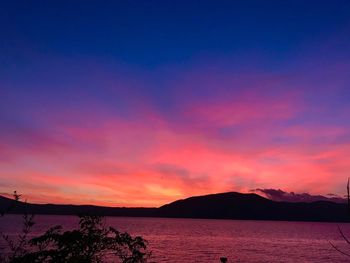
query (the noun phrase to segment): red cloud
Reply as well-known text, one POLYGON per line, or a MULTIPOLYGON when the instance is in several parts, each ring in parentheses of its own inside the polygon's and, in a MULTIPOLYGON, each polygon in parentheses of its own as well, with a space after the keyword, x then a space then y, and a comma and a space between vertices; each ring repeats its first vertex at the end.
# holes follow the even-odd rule
MULTIPOLYGON (((156 206, 187 196, 226 191, 248 191, 253 188, 281 188, 293 191, 316 193, 341 193, 350 169, 350 144, 347 138, 349 130, 345 125, 337 124, 309 123, 302 118, 308 109, 302 93, 292 91, 289 77, 254 74, 244 76, 214 73, 205 70, 180 78, 173 78, 175 83, 167 83, 172 89, 172 96, 175 102, 171 112, 167 114, 150 103, 147 98, 143 98, 141 103, 133 96, 132 110, 125 115, 92 99, 85 104, 59 111, 48 112, 39 118, 43 128, 11 127, 0 132, 1 192, 10 192, 17 190, 30 196, 31 201, 88 203, 113 205, 156 206), (287 87, 285 92, 280 90, 280 86, 287 87)), ((105 82, 109 95, 116 95, 118 89, 115 84, 123 86, 123 96, 139 82, 125 87, 112 79, 105 82)))

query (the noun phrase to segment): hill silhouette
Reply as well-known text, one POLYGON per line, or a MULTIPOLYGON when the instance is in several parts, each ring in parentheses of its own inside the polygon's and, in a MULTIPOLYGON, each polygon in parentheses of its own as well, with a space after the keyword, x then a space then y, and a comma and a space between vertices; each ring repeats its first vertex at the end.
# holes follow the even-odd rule
MULTIPOLYGON (((148 217, 153 216, 157 210, 156 208, 136 208, 114 207, 110 207, 90 205, 73 205, 51 204, 37 204, 25 203, 20 201, 16 203, 16 204, 10 212, 14 214, 21 214, 25 212, 35 214, 58 215, 77 215, 92 214, 96 214, 104 216, 123 216, 148 217)), ((4 196, 0 196, 0 211, 5 211, 8 207, 12 207, 15 201, 4 196)))
MULTIPOLYGON (((35 214, 65 215, 88 214, 97 214, 107 216, 155 217, 192 218, 217 219, 263 220, 309 221, 345 222, 349 220, 347 205, 328 201, 320 201, 308 203, 302 202, 297 203, 293 202, 278 202, 267 199, 256 194, 245 194, 234 192, 223 193, 192 197, 170 203, 157 208, 134 208, 108 207, 88 205, 68 205, 46 204, 26 204, 19 202, 11 213, 22 213, 25 211, 35 214)), ((13 204, 13 200, 0 195, 0 209, 3 210, 7 207, 13 204)))

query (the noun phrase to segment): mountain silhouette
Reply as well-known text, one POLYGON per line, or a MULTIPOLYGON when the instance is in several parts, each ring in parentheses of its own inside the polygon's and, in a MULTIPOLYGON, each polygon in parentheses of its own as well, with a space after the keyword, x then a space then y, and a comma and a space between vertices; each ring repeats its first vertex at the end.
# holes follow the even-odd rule
POLYGON ((9 213, 16 214, 22 214, 26 212, 32 214, 60 215, 75 215, 96 214, 106 216, 122 216, 149 217, 153 216, 157 210, 156 208, 136 208, 114 207, 110 207, 90 205, 72 205, 50 204, 35 204, 20 202, 22 201, 17 202, 4 196, 0 196, 0 212, 5 212, 10 207, 9 213))
POLYGON ((171 217, 198 218, 221 219, 233 219, 266 220, 308 221, 348 221, 350 216, 347 209, 347 205, 328 201, 320 201, 308 203, 302 202, 297 203, 293 202, 278 202, 267 199, 256 194, 245 194, 234 192, 227 192, 229 193, 214 194, 202 196, 191 197, 183 200, 179 200, 163 206, 159 208, 162 212, 162 216, 171 217))
MULTIPOLYGON (((234 192, 223 193, 192 197, 180 200, 164 205, 158 208, 136 208, 114 207, 108 207, 88 205, 67 205, 45 204, 26 204, 22 202, 18 202, 11 212, 16 214, 26 212, 36 214, 65 215, 88 214, 97 214, 107 216, 155 217, 190 218, 217 219, 261 220, 309 221, 345 222, 350 220, 350 216, 348 212, 348 208, 346 204, 330 202, 331 201, 320 201, 308 203, 302 202, 278 202, 267 199, 256 194, 245 194, 234 192)), ((3 211, 8 207, 12 205, 14 201, 6 197, 0 196, 0 209, 3 211)))

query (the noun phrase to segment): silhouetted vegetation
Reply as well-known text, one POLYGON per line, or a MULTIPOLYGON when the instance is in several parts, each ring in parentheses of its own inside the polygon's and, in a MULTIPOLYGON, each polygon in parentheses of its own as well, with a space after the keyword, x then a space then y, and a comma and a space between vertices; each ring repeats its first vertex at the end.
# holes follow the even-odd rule
POLYGON ((18 203, 20 199, 20 195, 15 191, 14 190, 13 197, 14 198, 7 207, 2 207, 0 211, 0 217, 4 216, 7 213, 11 212, 18 203))
MULTIPOLYGON (((147 242, 140 236, 132 237, 126 232, 122 233, 111 227, 106 227, 102 216, 88 215, 80 216, 79 224, 79 228, 69 231, 63 231, 62 226, 58 225, 50 228, 43 234, 33 238, 29 238, 29 234, 34 224, 34 216, 26 213, 23 216, 23 225, 21 234, 17 238, 13 239, 1 232, 1 236, 7 245, 6 252, 3 250, 0 256, 0 262, 17 263, 89 263, 111 262, 138 263, 147 262, 151 254, 147 250, 147 242)), ((19 196, 15 193, 15 201, 19 202, 19 196)))
MULTIPOLYGON (((342 254, 350 258, 350 253, 344 251, 340 249, 331 242, 329 240, 329 242, 333 248, 342 254)), ((347 200, 349 216, 350 216, 350 191, 349 184, 349 180, 348 178, 347 187, 347 200)), ((346 236, 338 224, 338 230, 341 236, 345 242, 349 245, 350 245, 350 241, 346 236)))

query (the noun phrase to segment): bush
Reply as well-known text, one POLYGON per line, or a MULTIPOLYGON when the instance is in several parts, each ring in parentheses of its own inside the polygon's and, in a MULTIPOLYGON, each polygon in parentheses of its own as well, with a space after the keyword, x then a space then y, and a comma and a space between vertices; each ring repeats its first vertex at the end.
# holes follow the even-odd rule
POLYGON ((32 215, 25 214, 22 232, 17 241, 15 242, 5 235, 1 234, 4 239, 7 243, 10 251, 7 255, 0 255, 1 262, 16 263, 90 263, 111 262, 134 263, 140 263, 147 262, 151 254, 147 250, 147 242, 140 236, 132 237, 127 233, 122 233, 111 227, 106 227, 104 223, 103 217, 92 215, 79 216, 79 228, 69 231, 63 231, 62 226, 58 225, 50 228, 42 235, 28 239, 28 235, 34 223, 32 215))

